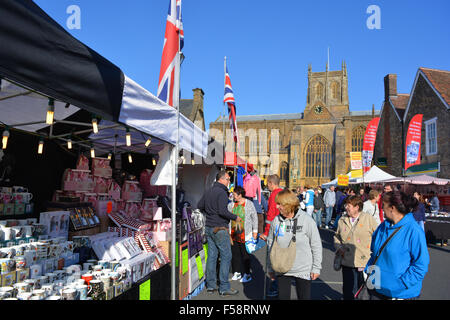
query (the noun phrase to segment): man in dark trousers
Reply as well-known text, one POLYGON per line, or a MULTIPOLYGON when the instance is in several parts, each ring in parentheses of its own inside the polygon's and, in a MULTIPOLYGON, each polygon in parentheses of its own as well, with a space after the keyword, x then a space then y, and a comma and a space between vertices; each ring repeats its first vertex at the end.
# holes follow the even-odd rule
POLYGON ((227 207, 229 198, 227 185, 228 186, 230 182, 230 177, 226 171, 221 171, 216 175, 216 180, 211 189, 206 192, 198 204, 198 208, 206 214, 205 233, 207 237, 208 245, 208 257, 206 265, 206 282, 207 292, 214 293, 217 287, 217 280, 216 269, 218 254, 220 254, 219 285, 219 296, 237 295, 238 291, 230 287, 229 278, 230 266, 232 256, 229 229, 230 219, 240 223, 240 218, 228 211, 227 207))

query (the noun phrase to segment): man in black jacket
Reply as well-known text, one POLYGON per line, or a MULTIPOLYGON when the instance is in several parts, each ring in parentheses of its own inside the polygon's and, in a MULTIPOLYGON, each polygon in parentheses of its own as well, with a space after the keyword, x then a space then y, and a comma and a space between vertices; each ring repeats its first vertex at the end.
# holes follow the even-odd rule
POLYGON ((239 290, 231 289, 229 281, 229 274, 232 255, 229 231, 229 227, 230 219, 240 223, 240 218, 228 211, 228 186, 230 182, 230 177, 226 171, 220 171, 216 177, 216 181, 211 189, 207 191, 198 203, 198 208, 206 214, 205 233, 207 237, 208 245, 208 257, 206 265, 206 286, 208 292, 214 292, 217 287, 216 268, 218 255, 220 252, 220 263, 219 278, 220 282, 219 289, 219 295, 224 296, 237 294, 239 290))

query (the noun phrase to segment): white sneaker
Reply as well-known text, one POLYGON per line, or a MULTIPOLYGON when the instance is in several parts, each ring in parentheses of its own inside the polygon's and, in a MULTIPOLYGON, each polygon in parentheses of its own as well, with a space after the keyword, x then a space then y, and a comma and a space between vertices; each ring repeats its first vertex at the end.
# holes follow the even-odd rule
POLYGON ((231 280, 236 281, 241 279, 242 277, 241 273, 235 272, 231 280))
POLYGON ((243 283, 244 283, 248 282, 252 280, 252 278, 250 274, 244 274, 244 277, 239 281, 243 283))

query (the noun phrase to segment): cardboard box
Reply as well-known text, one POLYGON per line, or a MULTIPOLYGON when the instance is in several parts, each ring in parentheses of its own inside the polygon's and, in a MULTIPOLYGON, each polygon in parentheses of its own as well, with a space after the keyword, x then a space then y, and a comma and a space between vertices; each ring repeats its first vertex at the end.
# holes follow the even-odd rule
POLYGON ((26 269, 16 270, 16 281, 17 283, 24 282, 24 280, 28 279, 30 275, 30 269, 28 268, 24 268, 26 269))
POLYGON ((2 287, 4 287, 11 286, 16 283, 16 271, 11 271, 13 272, 2 274, 1 277, 1 283, 2 287))

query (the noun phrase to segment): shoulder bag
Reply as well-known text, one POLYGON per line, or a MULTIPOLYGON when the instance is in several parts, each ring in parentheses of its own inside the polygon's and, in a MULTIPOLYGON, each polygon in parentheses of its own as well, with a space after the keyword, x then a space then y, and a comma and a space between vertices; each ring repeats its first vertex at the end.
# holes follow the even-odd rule
MULTIPOLYGON (((336 251, 334 260, 333 265, 334 270, 337 271, 341 270, 342 266, 342 262, 343 256, 339 254, 336 251)), ((348 235, 347 234, 347 238, 352 234, 356 227, 359 221, 359 216, 358 219, 353 225, 348 235)), ((341 240, 342 244, 344 244, 344 240, 342 238, 341 240)))
MULTIPOLYGON (((355 295, 354 298, 357 300, 369 300, 370 298, 369 290, 367 286, 368 277, 367 279, 359 289, 355 295)), ((388 243, 393 237, 403 226, 402 226, 398 228, 391 234, 391 235, 384 243, 380 249, 378 254, 375 259, 372 265, 376 265, 376 263, 382 252, 388 243)))
POLYGON ((281 273, 285 273, 289 271, 292 267, 294 263, 296 256, 296 240, 297 222, 298 218, 295 218, 294 224, 292 232, 293 234, 290 242, 287 248, 282 248, 279 246, 277 241, 279 232, 279 227, 274 239, 271 249, 270 254, 270 258, 272 269, 276 272, 281 273))

